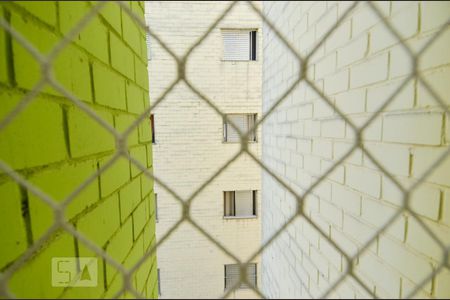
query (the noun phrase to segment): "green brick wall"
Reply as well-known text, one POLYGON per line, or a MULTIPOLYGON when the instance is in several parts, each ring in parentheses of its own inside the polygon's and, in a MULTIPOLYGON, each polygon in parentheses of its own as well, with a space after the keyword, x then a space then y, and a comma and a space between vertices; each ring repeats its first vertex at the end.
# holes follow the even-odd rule
MULTIPOLYGON (((7 127, 0 131, 0 159, 57 202, 61 202, 91 175, 109 161, 115 152, 115 141, 113 136, 59 91, 46 84, 34 99, 7 127)), ((149 105, 145 33, 121 7, 109 2, 58 55, 53 64, 53 76, 64 88, 92 109, 100 118, 122 133, 149 105)), ((66 210, 65 216, 79 231, 128 269, 155 244, 155 221, 153 181, 125 158, 121 158, 76 196, 66 210)), ((111 297, 122 288, 122 278, 116 269, 67 232, 59 228, 44 244, 13 276, 8 284, 10 291, 18 297, 49 298, 88 298, 111 297), (98 285, 94 287, 52 287, 51 260, 55 257, 98 257, 98 285)), ((0 171, 0 273, 6 271, 26 250, 43 236, 54 222, 53 212, 43 201, 0 171)), ((93 6, 95 2, 43 2, 0 2, 0 18, 9 24, 43 55, 47 55, 93 6)), ((42 78, 40 66, 29 52, 19 41, 4 30, 0 28, 0 119, 9 114, 42 78)), ((127 142, 129 153, 145 167, 152 169, 151 129, 147 118, 129 137, 127 142)), ((146 298, 157 298, 157 276, 156 255, 152 255, 135 273, 132 284, 146 298)), ((131 10, 142 19, 144 15, 143 2, 129 2, 131 10)), ((129 292, 122 297, 130 297, 129 292)))

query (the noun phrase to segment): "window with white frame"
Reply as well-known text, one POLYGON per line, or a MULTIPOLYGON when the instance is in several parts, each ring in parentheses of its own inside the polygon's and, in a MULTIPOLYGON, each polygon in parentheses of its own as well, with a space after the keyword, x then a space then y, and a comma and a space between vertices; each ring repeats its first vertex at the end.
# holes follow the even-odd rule
POLYGON ((232 218, 235 217, 251 217, 256 216, 256 190, 246 190, 242 191, 224 191, 224 217, 232 218))
MULTIPOLYGON (((244 134, 254 126, 256 122, 257 114, 226 114, 227 118, 244 134)), ((223 129, 223 138, 224 142, 240 142, 240 138, 238 133, 232 125, 224 120, 223 129)), ((255 132, 251 132, 248 137, 248 141, 255 142, 256 140, 256 136, 255 132)))
POLYGON ((257 45, 257 30, 241 29, 222 29, 222 33, 224 49, 224 55, 222 59, 232 61, 256 61, 257 45))
MULTIPOLYGON (((234 286, 240 279, 240 269, 238 264, 229 264, 224 266, 225 272, 225 279, 224 277, 225 285, 225 290, 226 290, 234 286)), ((257 267, 256 263, 251 263, 247 265, 247 281, 252 285, 256 287, 257 285, 257 267)), ((249 288, 248 284, 241 282, 239 289, 245 289, 249 288)))

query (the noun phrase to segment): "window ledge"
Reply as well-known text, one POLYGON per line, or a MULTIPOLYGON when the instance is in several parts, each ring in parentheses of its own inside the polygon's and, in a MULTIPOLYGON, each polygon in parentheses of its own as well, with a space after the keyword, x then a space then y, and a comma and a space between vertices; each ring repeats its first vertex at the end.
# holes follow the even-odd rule
MULTIPOLYGON (((238 141, 236 142, 222 141, 222 144, 239 144, 242 142, 238 141)), ((258 143, 258 141, 248 141, 247 144, 254 144, 258 143)))
POLYGON ((253 215, 249 216, 223 216, 223 219, 227 220, 228 219, 257 219, 258 216, 254 216, 253 215))
POLYGON ((255 62, 259 62, 259 60, 229 60, 221 59, 222 62, 238 63, 244 63, 255 62))

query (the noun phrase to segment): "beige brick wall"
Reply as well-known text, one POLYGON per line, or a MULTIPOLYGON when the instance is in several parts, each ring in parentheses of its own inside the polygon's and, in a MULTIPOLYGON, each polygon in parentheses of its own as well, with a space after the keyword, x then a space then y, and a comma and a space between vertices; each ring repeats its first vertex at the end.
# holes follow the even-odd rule
MULTIPOLYGON (((222 142, 222 118, 181 81, 155 109, 156 142, 153 146, 155 174, 183 198, 187 198, 239 150, 239 144, 227 144, 222 142)), ((223 113, 261 113, 261 62, 262 48, 260 19, 243 3, 239 3, 190 56, 187 65, 187 79, 209 98, 223 113), (220 28, 257 28, 259 38, 258 51, 258 61, 242 62, 222 61, 223 45, 220 28)), ((158 250, 158 265, 160 269, 162 298, 216 298, 224 293, 224 265, 233 263, 232 259, 211 243, 190 224, 185 221, 177 230, 158 250)), ((223 190, 260 190, 260 168, 245 154, 231 165, 198 195, 192 205, 191 216, 209 234, 242 260, 247 259, 260 245, 260 209, 257 219, 223 220, 223 190)), ((202 35, 227 6, 228 2, 152 2, 147 3, 147 21, 150 27, 176 55, 182 56, 202 35)), ((149 62, 149 75, 152 80, 151 100, 155 103, 177 75, 176 63, 154 39, 151 48, 152 58, 149 62)), ((155 191, 158 195, 158 206, 157 241, 162 238, 181 216, 180 204, 161 186, 155 184, 155 191)), ((232 297, 251 297, 255 295, 247 290, 240 290, 232 297)), ((248 146, 252 152, 260 157, 260 142, 248 146)), ((257 269, 260 269, 259 259, 255 259, 257 269)), ((258 192, 258 208, 260 208, 260 197, 258 192)))
MULTIPOLYGON (((298 84, 262 126, 262 160, 295 191, 302 194, 351 148, 356 138, 350 125, 337 112, 341 112, 356 126, 363 126, 412 72, 412 64, 405 50, 367 4, 360 3, 356 8, 317 49, 308 62, 308 77, 330 100, 331 106, 303 82, 298 84)), ((402 206, 403 195, 386 174, 359 148, 329 175, 306 197, 304 212, 317 228, 300 218, 296 219, 262 255, 262 285, 268 297, 319 297, 346 270, 344 254, 354 256, 369 240, 402 206), (328 240, 334 241, 342 251, 337 251, 328 240)), ((364 131, 362 146, 370 152, 390 175, 408 190, 448 148, 450 142, 448 118, 431 95, 417 79, 413 79, 364 131)), ((354 258, 354 274, 378 297, 405 297, 429 274, 439 267, 444 251, 429 235, 410 212, 402 212, 384 232, 370 244, 365 252, 354 258)), ((307 55, 352 4, 347 2, 310 2, 264 2, 263 8, 266 15, 300 54, 307 55)), ((379 2, 375 4, 413 50, 418 52, 450 17, 450 2, 379 2)), ((447 248, 450 243, 449 210, 450 158, 446 158, 436 169, 410 196, 410 206, 419 219, 447 248)), ((299 63, 267 24, 263 28, 263 113, 295 82, 299 71, 299 63)), ((262 240, 266 242, 295 212, 295 198, 266 173, 262 176, 262 240)), ((447 29, 424 53, 418 65, 418 70, 446 103, 450 102, 448 83, 450 60, 448 48, 450 33, 447 29)), ((423 297, 450 297, 449 270, 445 269, 431 277, 417 294, 423 297)), ((330 296, 350 298, 371 296, 353 278, 347 277, 330 296)))

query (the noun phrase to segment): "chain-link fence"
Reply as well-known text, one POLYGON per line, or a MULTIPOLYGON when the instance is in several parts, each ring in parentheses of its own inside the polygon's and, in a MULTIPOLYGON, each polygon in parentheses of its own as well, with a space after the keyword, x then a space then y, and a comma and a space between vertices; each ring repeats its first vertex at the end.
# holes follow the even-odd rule
POLYGON ((10 113, 0 120, 0 131, 5 129, 35 98, 46 84, 51 86, 104 128, 116 139, 116 152, 111 159, 59 204, 48 195, 25 179, 21 174, 0 160, 0 169, 21 186, 38 197, 55 211, 55 223, 16 260, 0 274, 0 291, 4 297, 15 297, 8 289, 8 282, 15 272, 22 267, 51 236, 54 232, 61 228, 70 234, 120 272, 123 277, 123 288, 114 296, 120 296, 126 291, 137 297, 143 297, 134 288, 131 282, 132 275, 177 229, 183 223, 190 223, 213 244, 241 266, 240 279, 232 288, 226 290, 223 298, 227 297, 243 283, 248 284, 260 297, 266 297, 262 291, 247 281, 247 265, 252 261, 298 218, 303 218, 345 258, 345 268, 340 277, 326 289, 321 297, 326 297, 349 276, 357 282, 371 295, 375 297, 374 291, 364 283, 353 270, 353 261, 368 249, 381 234, 404 212, 408 212, 440 247, 443 255, 441 263, 416 286, 406 298, 413 296, 438 273, 444 268, 449 268, 448 256, 450 248, 433 233, 410 206, 410 196, 449 155, 450 149, 446 150, 411 187, 405 188, 363 145, 363 133, 368 127, 402 90, 408 82, 415 79, 421 83, 439 105, 445 115, 449 116, 448 99, 442 99, 439 95, 421 75, 419 64, 421 57, 448 28, 450 20, 446 22, 436 34, 426 42, 419 51, 415 51, 405 43, 401 35, 383 14, 375 4, 369 2, 368 6, 379 18, 393 37, 398 41, 409 57, 412 70, 410 74, 362 126, 358 126, 339 109, 308 75, 308 64, 311 58, 322 45, 361 3, 356 2, 349 6, 323 36, 321 40, 305 55, 301 55, 253 2, 247 3, 297 59, 299 70, 298 76, 286 91, 281 95, 248 132, 241 132, 208 96, 202 93, 186 75, 186 65, 192 52, 200 45, 233 8, 236 2, 232 2, 182 57, 178 57, 164 42, 164 38, 157 35, 127 4, 120 2, 114 3, 140 27, 145 29, 151 37, 161 45, 177 64, 177 77, 160 97, 154 101, 125 132, 120 133, 88 106, 63 87, 54 77, 52 68, 54 60, 104 7, 104 2, 93 4, 91 9, 64 37, 48 55, 43 55, 22 35, 4 19, 0 19, 0 26, 11 35, 14 40, 26 49, 41 66, 41 79, 10 113), (241 139, 241 150, 224 164, 191 195, 179 195, 171 189, 170 182, 164 182, 156 177, 140 162, 129 154, 126 147, 126 141, 131 132, 142 122, 147 122, 149 114, 160 104, 175 86, 181 82, 185 83, 190 89, 238 132, 241 139), (125 158, 157 183, 177 200, 182 208, 182 216, 133 267, 127 269, 115 260, 103 249, 90 240, 65 219, 64 212, 67 206, 90 184, 114 164, 121 157, 125 158), (324 102, 334 109, 341 119, 345 121, 355 134, 353 146, 337 161, 300 195, 296 191, 247 148, 247 140, 280 105, 293 90, 302 82, 312 88, 324 102), (253 253, 247 261, 242 261, 223 244, 208 233, 190 217, 190 208, 197 195, 239 157, 245 154, 252 158, 262 169, 294 196, 297 201, 297 212, 253 253), (304 212, 304 199, 357 149, 363 152, 403 194, 402 204, 394 215, 384 225, 379 227, 375 233, 355 255, 349 256, 308 216, 304 212))

